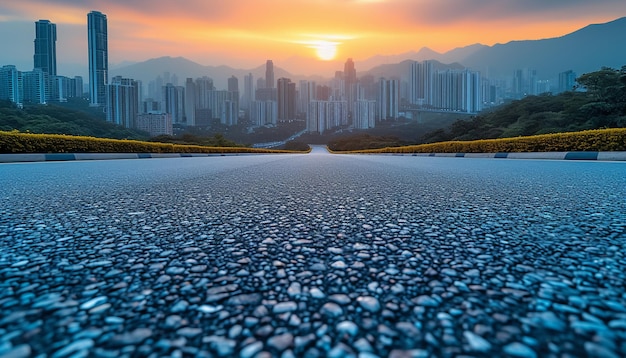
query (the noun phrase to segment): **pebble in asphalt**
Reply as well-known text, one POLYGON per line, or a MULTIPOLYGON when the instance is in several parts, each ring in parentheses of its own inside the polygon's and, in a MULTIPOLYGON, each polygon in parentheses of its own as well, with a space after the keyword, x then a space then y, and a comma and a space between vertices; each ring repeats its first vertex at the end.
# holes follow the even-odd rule
POLYGON ((0 165, 0 357, 127 357, 136 356, 209 357, 236 356, 378 357, 578 357, 626 357, 626 165, 618 163, 495 160, 382 156, 326 156, 317 149, 310 155, 254 156, 0 165))

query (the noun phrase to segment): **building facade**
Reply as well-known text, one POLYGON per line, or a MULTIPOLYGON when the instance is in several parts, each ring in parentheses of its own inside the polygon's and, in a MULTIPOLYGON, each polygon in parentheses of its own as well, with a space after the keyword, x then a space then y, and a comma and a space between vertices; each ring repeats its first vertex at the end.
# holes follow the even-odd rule
POLYGON ((415 105, 426 106, 432 105, 433 99, 433 89, 434 63, 431 61, 425 61, 421 62, 412 62, 411 67, 409 81, 410 103, 415 105))
POLYGON ((295 119, 296 109, 296 85, 290 79, 286 78, 279 78, 277 85, 277 89, 278 119, 279 122, 283 122, 295 119))
POLYGON ((181 86, 175 86, 169 82, 163 89, 163 98, 164 98, 162 107, 166 113, 170 114, 173 124, 184 124, 185 107, 185 88, 181 86))
POLYGON ((354 114, 355 103, 357 99, 357 75, 355 65, 352 59, 353 58, 349 58, 344 65, 344 69, 343 76, 344 76, 345 100, 347 101, 349 117, 352 118, 354 114))
POLYGON ((116 76, 107 87, 107 96, 106 115, 107 121, 113 123, 129 128, 134 128, 137 115, 138 115, 140 110, 139 103, 139 85, 137 81, 119 76, 116 76))
POLYGON ((23 102, 31 104, 46 104, 49 97, 49 77, 48 73, 44 72, 41 69, 37 68, 32 71, 22 72, 23 102))
POLYGON ((18 71, 16 67, 12 65, 6 65, 0 68, 0 100, 7 100, 14 103, 19 105, 22 104, 22 95, 23 91, 22 84, 22 73, 18 71))
POLYGON ((394 120, 398 118, 399 114, 399 81, 395 79, 386 80, 388 79, 381 78, 379 81, 378 102, 378 119, 382 121, 385 120, 394 120))
POLYGON ((558 92, 560 93, 568 91, 572 91, 575 89, 576 81, 576 74, 573 70, 569 70, 564 72, 559 73, 559 81, 558 92))
POLYGON ((106 92, 108 81, 108 43, 107 16, 97 11, 92 11, 87 15, 88 23, 88 47, 90 102, 90 106, 104 106, 106 102, 106 92))
POLYGON ((44 72, 48 73, 51 76, 57 76, 56 49, 56 45, 57 37, 56 24, 51 23, 49 20, 40 20, 35 23, 34 57, 34 64, 33 68, 39 68, 44 72))
POLYGON ((328 130, 341 126, 347 122, 348 114, 348 106, 347 101, 343 100, 344 101, 312 101, 309 103, 309 107, 306 124, 307 122, 306 130, 310 133, 324 134, 328 130))
POLYGON ((171 115, 166 113, 145 113, 137 116, 135 128, 139 130, 144 131, 149 133, 151 137, 162 135, 173 135, 173 126, 172 122, 171 115))
POLYGON ((481 78, 479 72, 471 71, 467 70, 453 70, 437 71, 434 80, 434 85, 433 106, 439 109, 469 113, 477 113, 482 109, 481 88, 481 78))
POLYGON ((273 61, 271 60, 267 60, 266 65, 266 67, 265 88, 275 88, 276 86, 275 82, 274 81, 274 70, 273 61))
POLYGON ((276 125, 278 120, 278 106, 276 101, 253 101, 251 105, 250 112, 250 118, 252 122, 255 126, 259 127, 269 125, 276 125))
POLYGON ((255 97, 254 78, 251 72, 244 77, 244 88, 243 95, 242 108, 246 110, 250 110, 253 101, 255 101, 255 97))
POLYGON ((196 126, 196 96, 196 85, 192 78, 187 78, 185 84, 185 104, 184 102, 185 121, 186 125, 191 126, 196 126))
POLYGON ((375 128, 376 110, 376 101, 370 100, 358 100, 355 104, 355 109, 353 119, 353 125, 355 129, 366 129, 375 128))

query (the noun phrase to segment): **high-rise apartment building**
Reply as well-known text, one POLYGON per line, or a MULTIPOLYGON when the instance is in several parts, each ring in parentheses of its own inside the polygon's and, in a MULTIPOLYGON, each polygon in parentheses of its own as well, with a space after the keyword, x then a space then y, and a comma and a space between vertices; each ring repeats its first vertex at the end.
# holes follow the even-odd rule
POLYGON ((368 100, 358 100, 355 104, 355 109, 353 119, 353 124, 354 128, 359 129, 367 129, 375 127, 376 109, 376 101, 368 100))
POLYGON ((280 78, 277 83, 278 105, 278 121, 287 121, 295 119, 296 105, 296 85, 290 79, 286 78, 280 78))
POLYGON ((38 68, 47 73, 51 76, 55 76, 57 73, 56 54, 56 42, 57 38, 56 25, 47 20, 40 20, 35 23, 34 57, 34 68, 38 68))
POLYGON ((381 77, 379 84, 378 115, 379 120, 397 119, 399 115, 399 81, 395 79, 388 80, 381 77))
POLYGON ((433 95, 434 62, 430 61, 424 61, 422 62, 413 62, 411 65, 409 84, 410 90, 410 103, 417 105, 425 105, 427 106, 432 105, 433 95))
POLYGON ((196 109, 205 109, 210 108, 211 104, 209 100, 209 93, 215 90, 214 84, 212 79, 206 76, 195 79, 196 89, 196 109))
POLYGON ((576 83, 576 74, 573 70, 569 70, 564 72, 559 73, 559 83, 558 92, 561 93, 559 92, 573 91, 576 83))
POLYGON ((305 115, 308 111, 310 101, 316 100, 316 83, 312 81, 301 80, 300 82, 298 96, 298 103, 297 112, 305 115))
POLYGON ((88 23, 88 49, 89 71, 90 106, 103 106, 106 102, 106 86, 108 83, 108 51, 107 16, 97 11, 92 11, 87 15, 88 23))
POLYGON ((276 125, 278 116, 277 113, 277 101, 260 101, 256 100, 252 102, 250 109, 250 118, 252 122, 257 126, 276 125))
POLYGON ((147 132, 152 136, 165 135, 173 135, 173 126, 172 122, 171 115, 167 113, 145 113, 137 116, 135 128, 141 130, 147 132))
POLYGON ((437 71, 434 78, 434 87, 433 106, 436 108, 455 111, 460 111, 468 113, 477 113, 482 109, 481 88, 481 78, 479 72, 471 71, 467 70, 453 70, 437 71))
POLYGON ((345 93, 346 95, 345 82, 344 75, 342 71, 336 71, 334 77, 330 83, 331 90, 330 97, 333 100, 346 100, 345 93))
POLYGON ((6 65, 0 68, 0 100, 7 100, 17 104, 22 104, 22 74, 18 71, 16 67, 12 65, 6 65))
POLYGON ((196 101, 197 103, 196 85, 192 78, 187 78, 185 84, 185 122, 187 126, 196 126, 196 101))
POLYGON ((233 76, 231 76, 228 80, 228 92, 230 92, 231 96, 231 100, 233 103, 234 109, 238 114, 239 108, 239 100, 240 96, 239 87, 239 81, 237 77, 233 76))
POLYGON ((134 128, 136 124, 135 121, 140 110, 139 105, 139 85, 137 81, 119 76, 117 76, 112 79, 111 83, 107 85, 107 92, 106 113, 107 121, 129 128, 134 128))
POLYGON ((48 73, 43 71, 39 68, 36 68, 32 71, 26 72, 22 72, 23 94, 23 99, 24 103, 39 104, 46 104, 49 97, 48 87, 49 81, 49 77, 48 73))
POLYGON ((227 83, 228 91, 231 92, 239 92, 239 82, 237 77, 233 76, 232 75, 229 79, 228 77, 227 83))
POLYGON ((164 108, 166 113, 170 113, 173 124, 184 124, 185 104, 185 88, 181 86, 175 86, 169 82, 167 85, 163 87, 163 99, 164 97, 162 108, 164 108))
MULTIPOLYGON (((238 121, 239 107, 238 109, 239 95, 239 91, 216 90, 213 84, 213 80, 206 76, 201 78, 197 78, 195 82, 195 120, 197 126, 202 126, 211 125, 216 119, 222 124, 229 125, 236 125, 238 121)), ((231 89, 238 89, 238 80, 231 77, 229 81, 231 89)), ((173 117, 174 124, 177 121, 173 117)))
POLYGON ((244 85, 243 100, 242 107, 246 110, 251 110, 252 102, 255 101, 254 78, 251 72, 244 77, 244 85))
POLYGON ((266 74, 265 78, 266 84, 265 88, 275 88, 276 86, 274 82, 274 68, 272 60, 267 60, 266 65, 266 74))
POLYGON ((347 121, 348 114, 347 101, 311 101, 309 104, 309 108, 307 116, 306 126, 307 132, 323 134, 327 130, 338 127, 345 124, 347 121))
POLYGON ((351 57, 346 62, 344 66, 344 72, 343 72, 345 91, 345 98, 348 105, 348 109, 349 117, 353 117, 355 104, 357 97, 357 77, 356 72, 355 65, 351 57))

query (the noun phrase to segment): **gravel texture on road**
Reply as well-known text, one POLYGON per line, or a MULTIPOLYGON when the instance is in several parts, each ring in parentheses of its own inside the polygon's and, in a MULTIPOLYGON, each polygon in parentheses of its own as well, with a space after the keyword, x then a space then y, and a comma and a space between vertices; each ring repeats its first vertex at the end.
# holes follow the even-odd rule
POLYGON ((0 357, 229 357, 498 357, 626 357, 626 164, 581 162, 330 155, 317 149, 308 155, 287 155, 16 164, 0 164, 0 357))

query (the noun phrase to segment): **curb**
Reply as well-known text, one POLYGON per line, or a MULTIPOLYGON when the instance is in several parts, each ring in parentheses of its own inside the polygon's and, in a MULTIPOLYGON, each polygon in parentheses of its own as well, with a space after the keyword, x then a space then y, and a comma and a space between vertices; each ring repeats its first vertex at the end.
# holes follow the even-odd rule
POLYGON ((575 151, 573 152, 514 152, 484 153, 383 153, 387 154, 403 156, 436 157, 474 158, 512 159, 522 159, 561 160, 573 160, 596 161, 626 161, 626 151, 604 152, 596 152, 575 151))
POLYGON ((162 158, 175 158, 198 157, 211 157, 230 156, 253 155, 257 155, 257 153, 50 153, 44 154, 41 153, 37 154, 0 154, 0 163, 36 162, 59 161, 109 160, 120 159, 139 159, 162 158))
MULTIPOLYGON (((203 157, 238 156, 261 155, 257 153, 46 153, 48 154, 39 153, 37 154, 0 154, 0 163, 38 162, 55 161, 69 161, 131 159, 172 158, 203 157)), ((381 155, 430 157, 475 158, 503 159, 550 160, 573 160, 596 161, 626 161, 626 151, 604 152, 523 152, 477 153, 365 153, 371 155, 381 155)))

